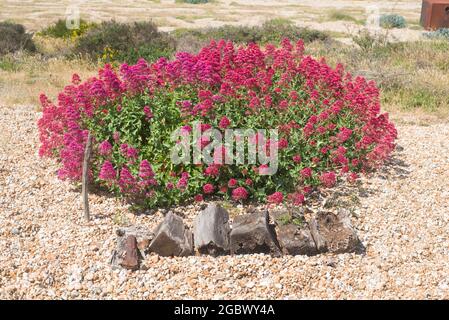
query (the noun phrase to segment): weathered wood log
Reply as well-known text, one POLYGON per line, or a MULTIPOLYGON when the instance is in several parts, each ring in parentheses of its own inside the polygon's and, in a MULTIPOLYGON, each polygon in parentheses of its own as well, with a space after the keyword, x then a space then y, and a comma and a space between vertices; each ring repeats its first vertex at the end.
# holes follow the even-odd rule
POLYGON ((334 253, 364 252, 364 248, 363 245, 358 237, 356 232, 351 223, 349 216, 345 211, 341 210, 337 215, 331 212, 319 212, 314 220, 313 218, 310 224, 310 230, 319 251, 324 252, 328 251, 334 253))
POLYGON ((90 221, 90 214, 88 198, 88 194, 89 172, 89 166, 92 148, 92 137, 90 132, 89 131, 86 144, 84 154, 82 173, 82 196, 84 212, 84 216, 86 220, 86 221, 90 221))

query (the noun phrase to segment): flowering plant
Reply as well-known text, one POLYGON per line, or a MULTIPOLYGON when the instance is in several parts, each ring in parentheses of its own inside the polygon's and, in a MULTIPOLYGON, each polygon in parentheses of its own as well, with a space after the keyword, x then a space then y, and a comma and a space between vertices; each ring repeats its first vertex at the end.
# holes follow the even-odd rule
MULTIPOLYGON (((377 167, 387 158, 393 149, 397 133, 387 114, 380 114, 379 91, 375 83, 346 73, 342 65, 332 68, 324 62, 305 55, 302 40, 293 45, 285 38, 279 48, 269 44, 263 50, 256 44, 235 48, 232 42, 213 41, 196 55, 180 52, 172 62, 162 58, 152 65, 141 59, 136 65, 123 64, 118 71, 106 64, 96 77, 83 82, 75 74, 72 83, 59 94, 57 104, 53 104, 45 95, 40 96, 44 114, 38 123, 41 143, 40 155, 56 157, 62 166, 58 173, 62 179, 80 180, 84 145, 89 131, 95 137, 90 174, 96 183, 118 194, 143 202, 148 206, 170 205, 191 199, 199 201, 211 196, 219 196, 237 201, 252 199, 274 203, 290 202, 300 206, 314 187, 333 187, 339 179, 356 180, 359 174, 377 167), (263 174, 265 164, 224 164, 219 162, 210 164, 173 163, 170 158, 171 150, 180 142, 172 139, 172 133, 179 128, 187 135, 191 133, 194 122, 200 122, 202 132, 214 127, 222 131, 235 128, 276 129, 280 132, 276 140, 270 139, 263 143, 276 145, 278 152, 278 169, 274 175, 263 174)), ((203 148, 208 145, 207 139, 201 138, 190 142, 203 148)), ((221 146, 223 154, 228 153, 227 146, 221 146)))

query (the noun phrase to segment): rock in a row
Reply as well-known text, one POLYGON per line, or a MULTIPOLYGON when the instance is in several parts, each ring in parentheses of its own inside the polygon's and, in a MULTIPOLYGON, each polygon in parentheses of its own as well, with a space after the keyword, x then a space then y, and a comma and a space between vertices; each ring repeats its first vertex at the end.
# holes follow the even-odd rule
POLYGON ((277 238, 284 254, 295 255, 306 255, 310 256, 315 255, 319 252, 318 251, 313 238, 310 231, 306 228, 301 229, 297 226, 293 224, 289 224, 285 225, 278 226, 277 238))
POLYGON ((229 252, 229 233, 230 235, 229 217, 228 213, 224 208, 214 203, 211 204, 196 217, 194 221, 194 244, 199 253, 204 254, 217 255, 224 254, 229 252))
POLYGON ((275 255, 280 255, 281 251, 276 244, 275 239, 268 223, 269 219, 268 211, 263 212, 256 212, 244 215, 238 216, 234 219, 230 236, 230 245, 232 254, 268 253, 271 253, 275 255))
POLYGON ((337 215, 331 212, 318 212, 316 219, 312 219, 311 224, 311 231, 316 244, 320 252, 328 251, 334 253, 338 253, 363 252, 363 245, 358 237, 356 232, 351 223, 349 216, 345 211, 341 210, 337 215))
POLYGON ((182 218, 170 212, 168 212, 164 219, 154 232, 155 236, 149 246, 149 251, 154 252, 161 256, 187 256, 193 254, 193 239, 191 231, 184 225, 182 218))
POLYGON ((217 204, 212 203, 194 219, 194 234, 185 226, 181 217, 169 212, 153 233, 148 231, 143 227, 131 227, 118 230, 117 248, 114 253, 111 261, 114 267, 121 267, 132 270, 138 269, 140 261, 148 252, 153 252, 161 256, 186 256, 194 254, 194 246, 200 254, 218 255, 223 254, 244 254, 265 253, 277 256, 282 254, 297 255, 314 255, 326 252, 338 253, 355 252, 363 252, 363 246, 351 224, 349 216, 342 210, 337 214, 330 212, 320 212, 308 223, 304 222, 294 223, 297 218, 301 218, 302 214, 291 216, 286 212, 271 212, 275 225, 270 225, 268 211, 255 212, 235 217, 231 228, 227 211, 217 204))

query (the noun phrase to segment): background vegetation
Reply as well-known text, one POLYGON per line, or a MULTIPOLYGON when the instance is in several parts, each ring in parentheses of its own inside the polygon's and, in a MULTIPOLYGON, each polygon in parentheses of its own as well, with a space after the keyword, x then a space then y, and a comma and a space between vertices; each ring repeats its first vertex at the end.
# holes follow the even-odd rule
MULTIPOLYGON (((44 91, 51 95, 56 95, 70 79, 72 73, 77 72, 84 78, 94 74, 98 66, 111 62, 116 65, 122 62, 134 63, 140 56, 151 62, 162 56, 172 59, 176 51, 185 51, 195 53, 212 39, 224 38, 239 43, 259 42, 263 45, 269 42, 277 43, 285 36, 293 40, 301 38, 307 43, 307 53, 317 57, 325 57, 332 66, 341 61, 352 73, 363 75, 370 79, 376 80, 382 90, 383 107, 390 111, 394 110, 402 112, 419 111, 445 116, 449 113, 449 61, 447 57, 449 45, 447 28, 428 34, 423 40, 415 42, 391 42, 385 34, 373 35, 367 32, 361 32, 351 37, 351 44, 332 39, 332 34, 325 32, 298 27, 285 19, 274 19, 256 27, 226 25, 221 27, 194 29, 178 29, 169 33, 160 31, 154 23, 146 22, 127 24, 111 21, 98 24, 82 21, 80 30, 74 32, 68 29, 62 21, 58 21, 33 35, 27 32, 23 26, 9 22, 0 22, 0 89, 1 103, 10 104, 37 104, 39 93, 44 91)), ((347 19, 336 12, 333 15, 335 19, 347 19)))

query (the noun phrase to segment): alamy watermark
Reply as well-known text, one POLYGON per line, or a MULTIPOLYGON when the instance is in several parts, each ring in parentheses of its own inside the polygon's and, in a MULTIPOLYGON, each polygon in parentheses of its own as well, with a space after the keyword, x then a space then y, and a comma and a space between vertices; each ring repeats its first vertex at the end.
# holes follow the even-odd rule
POLYGON ((170 137, 175 144, 171 152, 171 160, 173 164, 182 164, 233 165, 241 165, 245 164, 260 165, 259 175, 272 175, 276 173, 278 169, 278 129, 225 129, 223 134, 221 130, 207 126, 207 127, 198 122, 194 122, 192 126, 185 126, 174 131, 170 137))

